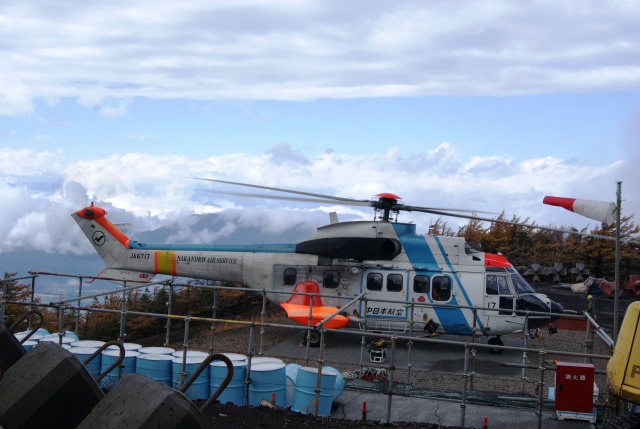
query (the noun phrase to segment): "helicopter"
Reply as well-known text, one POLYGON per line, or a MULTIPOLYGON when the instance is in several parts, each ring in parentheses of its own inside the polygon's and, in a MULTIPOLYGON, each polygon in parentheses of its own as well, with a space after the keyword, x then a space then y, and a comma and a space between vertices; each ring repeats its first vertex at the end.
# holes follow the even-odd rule
MULTIPOLYGON (((330 216, 330 224, 320 227, 306 240, 293 244, 221 245, 211 244, 150 244, 132 240, 107 219, 105 209, 91 205, 75 212, 72 216, 108 267, 98 277, 140 282, 148 281, 157 274, 239 283, 249 288, 267 291, 267 298, 283 307, 290 319, 305 325, 339 329, 355 322, 372 331, 421 332, 428 336, 444 334, 484 336, 490 345, 503 345, 501 335, 538 330, 554 322, 564 311, 562 305, 535 291, 503 255, 478 251, 461 237, 417 234, 415 224, 398 222, 398 212, 409 211, 492 221, 496 221, 464 214, 465 210, 440 209, 405 205, 399 196, 391 193, 380 193, 370 200, 360 200, 313 193, 212 179, 195 179, 282 192, 296 196, 266 197, 373 207, 375 219, 340 222, 334 212, 330 216), (359 296, 364 299, 354 299, 345 307, 346 300, 359 296)), ((310 346, 318 346, 321 340, 315 329, 307 336, 310 346)), ((225 194, 265 197, 252 193, 219 192, 225 194)))

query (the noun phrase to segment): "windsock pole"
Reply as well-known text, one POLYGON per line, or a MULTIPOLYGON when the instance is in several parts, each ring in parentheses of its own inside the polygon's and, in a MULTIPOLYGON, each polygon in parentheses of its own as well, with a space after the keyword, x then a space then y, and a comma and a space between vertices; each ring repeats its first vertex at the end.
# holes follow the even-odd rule
POLYGON ((613 337, 614 343, 617 339, 618 330, 619 294, 619 272, 620 250, 620 234, 621 200, 621 181, 617 181, 616 203, 609 203, 601 201, 587 200, 559 197, 545 196, 543 200, 543 204, 558 206, 586 217, 606 223, 611 223, 615 220, 616 224, 615 251, 615 269, 614 310, 614 316, 613 337))

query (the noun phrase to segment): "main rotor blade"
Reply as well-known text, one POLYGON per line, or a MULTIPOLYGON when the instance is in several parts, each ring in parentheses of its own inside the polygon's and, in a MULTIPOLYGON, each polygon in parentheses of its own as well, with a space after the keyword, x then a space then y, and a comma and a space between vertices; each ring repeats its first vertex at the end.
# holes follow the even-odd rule
POLYGON ((468 213, 476 213, 493 214, 497 214, 494 212, 473 210, 469 209, 444 208, 440 208, 424 207, 414 206, 402 205, 400 209, 406 211, 425 212, 430 213, 433 211, 449 212, 468 213))
MULTIPOLYGON (((464 212, 487 213, 470 210, 444 209, 434 209, 425 207, 407 206, 403 204, 395 204, 387 207, 392 210, 402 210, 427 213, 433 214, 494 223, 500 223, 510 225, 570 234, 615 241, 615 237, 592 234, 580 232, 576 230, 569 230, 528 224, 456 213, 451 211, 464 212)), ((189 177, 193 179, 240 186, 262 189, 312 197, 309 199, 301 199, 297 200, 292 197, 272 196, 253 194, 241 194, 247 196, 265 198, 326 203, 337 202, 350 205, 367 206, 378 208, 385 207, 376 201, 366 200, 359 200, 314 193, 244 183, 205 178, 189 177)), ((636 245, 640 245, 640 243, 626 238, 622 242, 636 245)), ((241 195, 228 192, 218 192, 233 195, 241 195)))
POLYGON ((370 201, 366 200, 357 200, 353 199, 321 194, 300 191, 257 185, 214 179, 191 177, 193 179, 233 185, 255 188, 294 194, 325 199, 328 200, 352 203, 355 202, 370 204, 370 201))
MULTIPOLYGON (((274 195, 251 193, 230 192, 226 191, 204 190, 204 191, 217 194, 230 195, 234 196, 258 198, 272 199, 290 201, 294 201, 318 203, 334 204, 338 203, 338 201, 321 198, 307 198, 288 196, 280 195, 278 196, 274 195)), ((363 202, 355 200, 353 201, 339 201, 340 205, 363 206, 371 206, 370 202, 363 202)))
MULTIPOLYGON (((264 194, 240 193, 225 191, 207 190, 207 192, 248 197, 265 198, 286 200, 297 201, 326 203, 337 202, 357 206, 378 206, 377 202, 369 200, 360 200, 321 194, 293 190, 249 184, 214 179, 191 177, 193 179, 255 188, 282 192, 308 196, 318 198, 316 199, 297 199, 292 197, 276 196, 264 194)), ((397 204, 397 208, 401 210, 412 211, 421 211, 421 209, 451 211, 455 212, 482 213, 490 214, 491 212, 463 209, 435 208, 430 208, 407 206, 403 204, 397 204)))
MULTIPOLYGON (((475 216, 470 216, 461 214, 449 213, 441 211, 425 209, 415 211, 417 211, 445 216, 449 216, 474 220, 484 221, 494 223, 500 223, 515 226, 519 226, 527 228, 537 229, 583 236, 584 237, 588 237, 615 241, 616 237, 585 233, 575 230, 569 230, 558 228, 534 225, 504 220, 487 218, 475 216)), ((631 244, 639 245, 640 243, 629 239, 621 241, 631 244)))

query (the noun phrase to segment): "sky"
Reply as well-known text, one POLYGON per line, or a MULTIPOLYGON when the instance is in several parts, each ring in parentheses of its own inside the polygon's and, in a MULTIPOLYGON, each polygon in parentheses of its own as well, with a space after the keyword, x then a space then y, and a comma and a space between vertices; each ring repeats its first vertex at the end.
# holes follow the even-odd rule
MULTIPOLYGON (((21 249, 80 257, 93 251, 69 215, 92 202, 107 209, 112 222, 127 222, 130 235, 170 224, 192 225, 193 214, 226 213, 227 226, 214 231, 185 228, 179 239, 183 242, 214 242, 240 226, 254 226, 272 234, 302 225, 310 230, 327 223, 332 210, 343 220, 372 219, 369 209, 228 196, 210 191, 243 191, 192 179, 203 177, 367 200, 382 192, 394 193, 413 206, 475 210, 553 226, 595 227, 598 223, 562 209, 541 204, 544 196, 551 195, 614 202, 617 182, 622 182, 622 215, 640 214, 640 25, 640 3, 628 0, 502 1, 405 1, 357 0, 346 2, 287 0, 276 2, 253 0, 173 2, 160 0, 85 2, 35 0, 0 4, 0 176, 0 256, 21 249)), ((399 220, 416 223, 419 232, 425 234, 437 216, 403 212, 399 220)), ((466 222, 449 217, 448 224, 455 230, 466 222)))

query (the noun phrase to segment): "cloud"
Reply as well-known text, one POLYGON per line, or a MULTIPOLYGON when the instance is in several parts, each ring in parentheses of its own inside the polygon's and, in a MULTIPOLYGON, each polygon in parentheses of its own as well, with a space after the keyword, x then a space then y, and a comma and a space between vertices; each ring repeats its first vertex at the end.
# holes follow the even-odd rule
POLYGON ((0 71, 0 115, 13 116, 33 113, 34 110, 32 102, 33 97, 39 94, 34 94, 29 84, 17 81, 11 76, 3 75, 0 71))
POLYGON ((622 1, 600 3, 571 0, 560 3, 547 0, 525 4, 502 1, 425 2, 415 1, 390 3, 382 0, 347 2, 290 2, 286 5, 261 1, 181 3, 144 0, 132 4, 119 1, 98 4, 91 2, 53 9, 45 0, 5 6, 0 14, 0 38, 3 52, 0 67, 0 115, 32 114, 34 101, 75 97, 81 105, 91 107, 108 117, 125 115, 133 98, 233 100, 307 100, 325 98, 449 95, 500 95, 633 90, 640 88, 639 46, 640 30, 636 21, 640 7, 636 2, 622 1))
POLYGON ((309 164, 309 161, 302 151, 298 150, 293 150, 289 144, 282 143, 274 146, 264 153, 271 156, 271 161, 276 164, 280 164, 284 162, 287 162, 299 164, 309 164))
MULTIPOLYGON (((204 243, 218 241, 249 230, 255 231, 255 242, 261 242, 261 235, 271 237, 285 235, 292 229, 310 232, 327 222, 329 212, 336 211, 342 220, 373 218, 369 208, 232 196, 214 191, 255 192, 247 189, 194 180, 188 177, 207 177, 364 200, 370 199, 382 191, 397 194, 409 205, 428 207, 466 209, 521 216, 542 225, 572 225, 580 228, 593 223, 572 213, 542 204, 544 195, 552 195, 605 200, 614 195, 616 179, 630 184, 636 177, 632 158, 601 165, 596 157, 589 164, 549 157, 545 157, 516 162, 507 157, 494 156, 464 158, 453 144, 445 143, 418 153, 406 153, 395 147, 378 154, 347 155, 337 151, 325 153, 302 162, 282 162, 269 154, 256 155, 236 153, 201 159, 178 156, 156 156, 144 153, 134 153, 84 161, 70 161, 63 153, 0 150, 0 193, 3 197, 3 209, 0 213, 0 254, 22 248, 54 253, 86 254, 93 251, 69 215, 92 202, 107 209, 111 222, 132 224, 130 234, 169 226, 178 227, 171 239, 204 243), (194 214, 216 213, 220 220, 215 226, 197 223, 194 214)), ((399 220, 417 223, 418 232, 424 233, 437 216, 404 211, 399 220)), ((638 212, 638 191, 627 185, 625 195, 625 214, 638 212)), ((465 220, 447 219, 450 225, 464 225, 465 220)), ((283 153, 298 152, 285 146, 283 153)))

